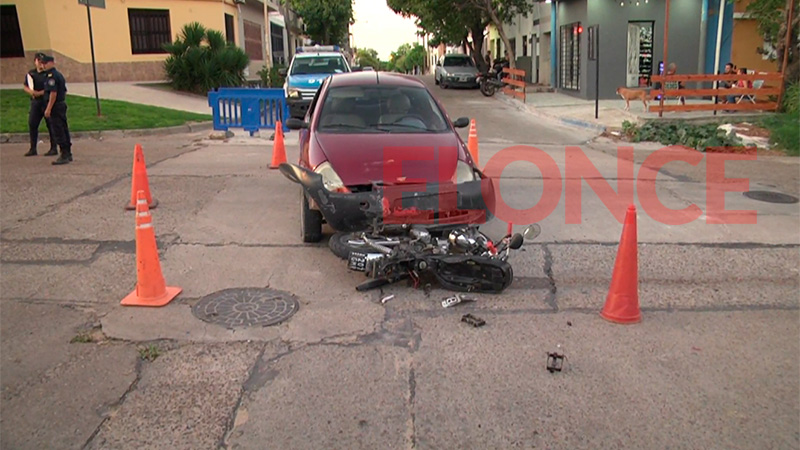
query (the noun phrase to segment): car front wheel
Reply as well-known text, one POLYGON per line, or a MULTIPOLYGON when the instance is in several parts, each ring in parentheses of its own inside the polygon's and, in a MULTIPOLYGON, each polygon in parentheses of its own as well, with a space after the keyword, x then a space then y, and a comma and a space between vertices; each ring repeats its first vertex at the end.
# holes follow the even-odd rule
POLYGON ((319 242, 322 238, 322 216, 320 212, 309 207, 308 200, 301 188, 300 201, 301 210, 300 219, 301 235, 303 242, 308 243, 319 242))

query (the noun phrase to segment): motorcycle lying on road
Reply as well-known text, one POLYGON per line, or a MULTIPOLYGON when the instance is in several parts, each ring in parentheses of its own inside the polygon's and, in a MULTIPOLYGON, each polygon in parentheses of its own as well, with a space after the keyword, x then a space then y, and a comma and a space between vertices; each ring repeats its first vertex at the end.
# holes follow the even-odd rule
POLYGON ((512 284, 513 271, 508 259, 510 251, 519 249, 525 240, 534 239, 541 231, 537 223, 527 228, 523 234, 517 233, 507 235, 495 243, 479 230, 477 225, 467 225, 459 227, 440 237, 435 237, 423 227, 415 226, 409 227, 406 233, 400 236, 383 236, 362 232, 348 243, 351 248, 361 245, 361 250, 351 250, 348 257, 348 269, 364 272, 370 279, 355 288, 359 291, 365 291, 410 278, 415 287, 428 278, 435 279, 441 287, 454 291, 486 293, 500 293, 512 284))
MULTIPOLYGON (((444 288, 456 291, 487 293, 500 293, 513 282, 513 271, 508 259, 511 250, 518 250, 525 240, 537 237, 541 230, 537 223, 529 226, 523 234, 508 234, 495 243, 479 230, 476 224, 431 225, 386 223, 387 213, 383 205, 385 198, 381 188, 377 188, 358 210, 369 224, 358 229, 339 229, 329 242, 332 251, 342 259, 346 259, 351 270, 363 272, 370 279, 356 287, 358 291, 363 291, 409 279, 417 286, 428 279, 435 280, 444 288)), ((335 223, 348 226, 355 211, 346 209, 348 195, 330 192, 325 189, 320 175, 294 164, 284 163, 278 168, 286 178, 301 185, 305 193, 318 204, 329 225, 335 223)))

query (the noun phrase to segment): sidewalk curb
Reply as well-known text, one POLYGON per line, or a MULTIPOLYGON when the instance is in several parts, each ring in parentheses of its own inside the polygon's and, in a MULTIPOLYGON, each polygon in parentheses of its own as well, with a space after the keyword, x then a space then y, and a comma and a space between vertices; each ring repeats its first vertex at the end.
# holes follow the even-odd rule
MULTIPOLYGON (((178 126, 148 129, 107 130, 76 132, 70 133, 72 139, 92 139, 115 138, 145 136, 162 136, 174 134, 189 133, 214 129, 212 120, 203 122, 193 122, 178 126)), ((28 143, 30 138, 28 133, 4 133, 0 135, 0 143, 28 143)))
POLYGON ((569 126, 589 129, 601 133, 605 132, 608 128, 606 126, 585 121, 578 119, 569 118, 546 113, 530 105, 524 104, 519 101, 509 98, 504 95, 500 97, 504 102, 513 106, 520 110, 524 110, 531 114, 541 117, 551 119, 562 123, 569 126))

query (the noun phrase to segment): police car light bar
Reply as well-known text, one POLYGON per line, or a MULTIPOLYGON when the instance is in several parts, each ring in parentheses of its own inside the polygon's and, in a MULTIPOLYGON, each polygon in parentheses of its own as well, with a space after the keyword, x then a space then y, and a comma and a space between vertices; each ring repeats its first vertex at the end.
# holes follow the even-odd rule
POLYGON ((335 45, 333 46, 324 46, 317 45, 313 46, 296 47, 296 53, 319 52, 340 52, 340 47, 335 45))

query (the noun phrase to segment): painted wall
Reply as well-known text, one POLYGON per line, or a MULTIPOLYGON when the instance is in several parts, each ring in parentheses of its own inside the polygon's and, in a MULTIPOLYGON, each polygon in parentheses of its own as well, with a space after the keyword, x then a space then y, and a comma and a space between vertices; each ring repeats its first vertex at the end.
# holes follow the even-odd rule
MULTIPOLYGON (((165 55, 133 55, 131 51, 130 35, 127 11, 129 7, 140 8, 169 9, 171 30, 174 39, 186 23, 197 21, 208 27, 224 32, 224 13, 232 10, 221 0, 138 0, 134 2, 123 0, 106 0, 106 9, 92 8, 92 19, 95 42, 95 54, 97 62, 130 62, 163 60, 165 55)), ((57 52, 81 63, 91 63, 91 55, 86 8, 74 0, 4 0, 4 3, 12 3, 17 5, 24 46, 26 50, 34 50, 45 49, 57 52)))
POLYGON ((750 19, 735 19, 734 22, 731 56, 730 60, 734 62, 738 67, 743 67, 752 70, 763 72, 775 72, 779 71, 777 62, 768 60, 764 55, 758 53, 756 49, 763 45, 763 38, 757 29, 757 21, 750 19))
MULTIPOLYGON (((558 2, 558 26, 575 22, 580 22, 584 29, 580 44, 581 59, 580 92, 561 90, 559 91, 590 99, 595 97, 595 84, 596 62, 588 60, 588 48, 587 31, 588 27, 599 24, 600 66, 600 98, 615 98, 615 88, 626 85, 627 59, 627 30, 629 21, 653 21, 654 43, 654 74, 658 69, 658 61, 663 60, 663 42, 665 13, 664 2, 655 0, 640 0, 640 5, 630 4, 620 7, 620 0, 590 0, 587 6, 586 0, 566 1, 558 2)), ((700 0, 670 0, 670 32, 668 46, 669 62, 677 63, 678 73, 696 73, 699 56, 698 44, 700 37, 700 17, 701 5, 700 0)), ((560 41, 557 50, 560 52, 560 41)))
MULTIPOLYGON (((260 26, 261 45, 262 49, 260 57, 256 59, 252 58, 245 75, 253 78, 257 77, 257 73, 265 64, 265 54, 267 43, 266 33, 267 31, 265 24, 263 6, 252 0, 246 4, 241 6, 241 15, 243 19, 256 24, 260 26)), ((237 43, 239 43, 240 35, 237 29, 237 43)), ((239 46, 244 48, 243 40, 239 46)))

